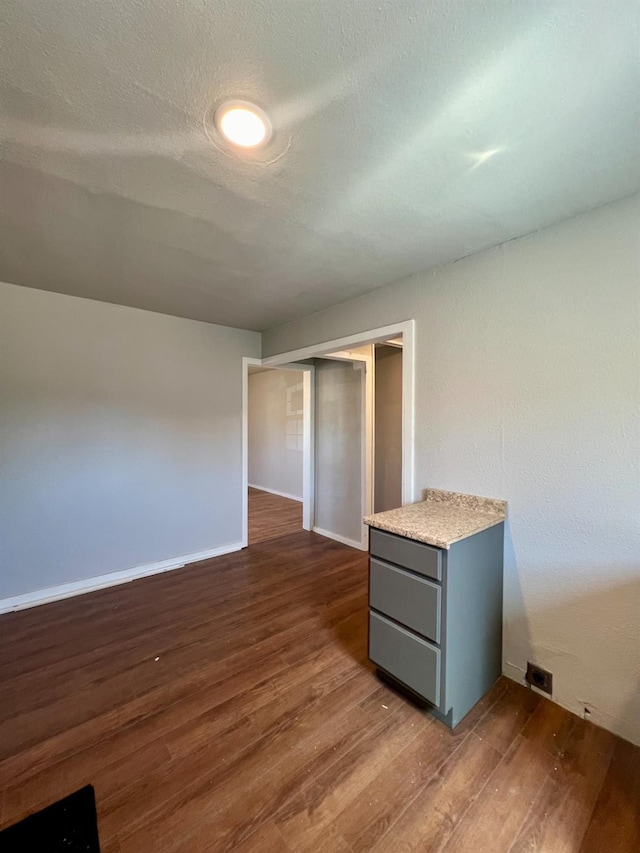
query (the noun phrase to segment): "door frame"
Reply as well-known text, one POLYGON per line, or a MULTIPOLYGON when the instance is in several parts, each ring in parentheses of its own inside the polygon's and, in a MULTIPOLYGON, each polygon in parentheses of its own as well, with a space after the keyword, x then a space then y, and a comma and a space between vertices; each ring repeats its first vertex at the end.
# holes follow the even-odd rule
POLYGON ((259 358, 242 357, 242 513, 242 548, 248 547, 248 436, 249 414, 248 408, 249 378, 249 366, 253 365, 274 369, 287 369, 301 371, 303 375, 303 516, 302 528, 306 530, 312 530, 314 521, 314 495, 315 491, 314 478, 315 443, 314 432, 315 414, 314 410, 315 400, 315 366, 289 362, 280 364, 266 364, 259 358))
MULTIPOLYGON (((379 343, 403 335, 402 404, 402 504, 406 505, 416 500, 414 476, 415 396, 415 321, 410 319, 401 322, 360 332, 341 338, 315 344, 261 359, 262 366, 283 366, 291 362, 298 362, 303 359, 333 355, 362 345, 379 343)), ((370 445, 367 449, 366 458, 371 460, 370 471, 373 476, 373 428, 365 430, 369 436, 370 445)), ((368 547, 368 528, 364 524, 367 546, 363 536, 363 546, 368 547)), ((367 371, 371 377, 369 381, 373 382, 373 371, 367 371)), ((372 392, 369 400, 374 401, 372 392)), ((373 486, 368 490, 371 495, 373 486)))

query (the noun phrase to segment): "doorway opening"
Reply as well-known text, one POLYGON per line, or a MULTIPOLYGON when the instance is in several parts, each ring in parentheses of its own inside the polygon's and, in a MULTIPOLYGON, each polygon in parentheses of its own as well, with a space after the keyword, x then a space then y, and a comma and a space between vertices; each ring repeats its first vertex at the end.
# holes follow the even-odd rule
POLYGON ((313 508, 311 485, 313 476, 312 433, 313 402, 311 396, 313 367, 309 365, 288 364, 280 366, 263 366, 259 359, 243 358, 243 546, 311 529, 313 508))
MULTIPOLYGON (((305 371, 305 441, 309 451, 303 463, 307 487, 303 527, 363 550, 368 548, 368 527, 362 523, 363 515, 415 501, 413 464, 414 450, 414 320, 394 324, 259 360, 252 360, 263 367, 295 367, 305 371), (379 374, 383 374, 394 363, 389 348, 400 350, 401 366, 397 361, 393 373, 394 391, 379 389, 378 413, 375 402, 375 362, 379 365, 379 374), (383 411, 385 394, 388 398, 388 408, 395 406, 395 414, 383 411), (379 441, 376 449, 376 419, 378 424, 379 441), (347 530, 344 522, 348 517, 350 526, 347 530)), ((245 469, 248 474, 246 440, 245 442, 245 469)))
POLYGON ((302 531, 303 473, 303 375, 301 371, 281 368, 268 368, 257 365, 248 365, 248 545, 302 531))

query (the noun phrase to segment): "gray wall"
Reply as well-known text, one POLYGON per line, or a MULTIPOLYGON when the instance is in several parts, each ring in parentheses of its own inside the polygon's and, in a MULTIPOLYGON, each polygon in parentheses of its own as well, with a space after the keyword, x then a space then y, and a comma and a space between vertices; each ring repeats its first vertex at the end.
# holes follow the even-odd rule
POLYGON ((248 430, 248 457, 249 483, 257 487, 278 492, 302 500, 303 492, 303 375, 301 371, 278 370, 272 369, 250 375, 248 386, 249 409, 248 430))
POLYGON ((402 349, 395 347, 375 347, 375 459, 374 482, 374 503, 375 513, 402 506, 402 349))
POLYGON ((510 505, 506 545, 504 666, 507 673, 520 678, 529 659, 553 671, 555 699, 578 714, 588 704, 593 721, 640 743, 640 267, 639 260, 640 196, 635 196, 423 274, 263 334, 263 353, 267 356, 415 317, 416 332, 415 499, 425 485, 508 499, 510 505))
POLYGON ((362 529, 362 455, 364 371, 362 362, 346 362, 316 359, 315 474, 315 526, 353 541, 360 542, 362 529))
POLYGON ((260 356, 259 334, 0 283, 0 455, 3 470, 0 492, 0 599, 60 584, 186 555, 241 541, 241 418, 242 356, 260 356))

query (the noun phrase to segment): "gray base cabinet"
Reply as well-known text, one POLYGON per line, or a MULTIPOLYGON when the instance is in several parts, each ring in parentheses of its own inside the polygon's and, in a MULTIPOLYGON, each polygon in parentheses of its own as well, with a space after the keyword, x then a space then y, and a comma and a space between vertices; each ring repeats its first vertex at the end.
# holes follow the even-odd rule
POLYGON ((500 676, 502 671, 502 624, 504 524, 500 523, 453 544, 447 551, 373 528, 370 533, 369 608, 369 657, 384 675, 402 689, 428 704, 435 715, 454 728, 500 676))

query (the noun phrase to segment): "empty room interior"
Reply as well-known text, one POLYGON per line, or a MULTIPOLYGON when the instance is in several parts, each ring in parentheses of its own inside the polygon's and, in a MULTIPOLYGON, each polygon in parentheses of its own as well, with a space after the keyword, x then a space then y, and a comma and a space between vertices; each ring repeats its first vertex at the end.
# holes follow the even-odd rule
POLYGON ((637 0, 411 0, 291 2, 4 0, 0 13, 0 850, 7 853, 374 853, 639 853, 640 832, 640 4, 637 0))

